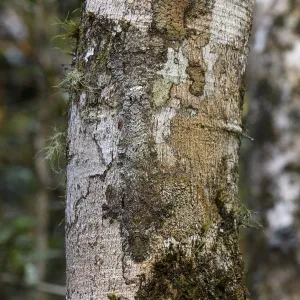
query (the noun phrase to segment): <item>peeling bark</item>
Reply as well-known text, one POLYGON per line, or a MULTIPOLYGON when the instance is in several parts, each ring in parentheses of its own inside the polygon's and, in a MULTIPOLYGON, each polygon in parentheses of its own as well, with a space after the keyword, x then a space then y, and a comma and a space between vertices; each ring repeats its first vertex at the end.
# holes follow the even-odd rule
POLYGON ((273 1, 261 0, 257 2, 253 43, 253 50, 250 58, 248 74, 248 85, 250 100, 250 113, 248 120, 255 142, 249 152, 249 163, 247 171, 248 179, 248 186, 252 186, 250 203, 253 210, 258 212, 264 228, 262 232, 249 234, 250 254, 249 287, 254 299, 285 299, 290 300, 299 299, 300 291, 300 254, 299 250, 300 240, 299 208, 300 190, 300 146, 299 127, 300 107, 299 103, 300 92, 299 88, 300 80, 300 32, 299 28, 300 20, 299 12, 300 6, 300 1, 289 0, 281 1, 273 1))
POLYGON ((66 219, 67 285, 67 299, 153 299, 247 299, 247 293, 243 283, 243 266, 238 246, 238 227, 241 221, 241 212, 237 192, 238 170, 238 153, 242 134, 241 113, 243 98, 242 82, 246 65, 247 46, 251 25, 252 1, 222 0, 200 1, 139 0, 131 1, 120 1, 87 0, 83 10, 82 23, 82 35, 79 40, 74 67, 85 75, 86 84, 80 89, 70 87, 71 97, 68 136, 67 198, 66 219))

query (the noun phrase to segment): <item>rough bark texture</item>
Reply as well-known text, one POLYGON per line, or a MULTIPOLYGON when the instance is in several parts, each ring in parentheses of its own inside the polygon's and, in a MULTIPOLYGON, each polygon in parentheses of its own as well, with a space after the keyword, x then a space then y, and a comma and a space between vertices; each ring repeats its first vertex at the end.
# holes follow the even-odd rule
POLYGON ((264 229, 261 233, 254 232, 249 238, 251 253, 250 262, 249 283, 252 299, 293 300, 300 299, 300 226, 299 222, 300 188, 300 124, 299 120, 300 114, 300 1, 289 0, 281 1, 259 0, 257 4, 255 18, 255 32, 253 42, 253 49, 249 63, 248 77, 248 86, 250 98, 250 114, 248 119, 255 142, 249 153, 249 164, 247 172, 250 180, 248 185, 253 186, 251 201, 252 209, 259 212, 264 229))
POLYGON ((81 29, 73 71, 80 79, 72 82, 68 137, 67 198, 66 218, 67 286, 67 299, 247 299, 247 293, 243 285, 243 266, 238 246, 238 229, 242 216, 237 193, 238 169, 238 154, 242 132, 241 115, 243 96, 242 82, 246 64, 247 46, 251 25, 252 1, 224 0, 197 1, 189 0, 117 0, 89 0, 84 4, 81 29))

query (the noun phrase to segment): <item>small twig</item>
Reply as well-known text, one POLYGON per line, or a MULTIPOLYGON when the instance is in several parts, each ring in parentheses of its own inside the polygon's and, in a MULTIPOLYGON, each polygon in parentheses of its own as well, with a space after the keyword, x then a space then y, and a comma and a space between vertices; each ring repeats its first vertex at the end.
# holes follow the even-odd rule
POLYGON ((132 1, 129 5, 130 10, 134 5, 136 0, 132 0, 132 1))
POLYGON ((234 123, 229 122, 225 123, 224 121, 218 120, 212 120, 208 119, 207 123, 206 120, 201 120, 199 124, 201 128, 207 128, 210 130, 221 130, 238 135, 242 136, 252 141, 254 141, 254 139, 246 134, 244 131, 242 127, 234 123))
POLYGON ((222 128, 226 131, 240 135, 252 141, 254 141, 254 139, 246 134, 245 133, 242 127, 233 123, 226 123, 220 128, 222 128))

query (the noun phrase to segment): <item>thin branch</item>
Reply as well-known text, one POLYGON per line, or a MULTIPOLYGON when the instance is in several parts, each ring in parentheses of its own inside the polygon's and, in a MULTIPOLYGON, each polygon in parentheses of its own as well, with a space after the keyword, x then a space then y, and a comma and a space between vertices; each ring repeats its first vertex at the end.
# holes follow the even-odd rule
POLYGON ((40 282, 37 284, 33 286, 29 286, 27 285, 23 282, 16 276, 8 273, 0 273, 0 279, 1 283, 8 284, 16 285, 20 285, 25 288, 33 288, 41 292, 61 296, 65 296, 65 287, 60 285, 48 283, 46 282, 40 282))

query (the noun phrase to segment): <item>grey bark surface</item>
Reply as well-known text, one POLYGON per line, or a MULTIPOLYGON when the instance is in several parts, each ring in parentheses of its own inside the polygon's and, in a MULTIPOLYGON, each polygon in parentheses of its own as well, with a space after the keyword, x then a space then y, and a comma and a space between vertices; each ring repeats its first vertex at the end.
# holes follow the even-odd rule
POLYGON ((248 153, 249 163, 246 173, 248 177, 248 186, 252 186, 250 203, 253 210, 259 212, 259 217, 264 228, 260 233, 256 231, 249 235, 248 243, 252 246, 246 248, 250 250, 248 280, 252 299, 293 300, 299 299, 300 291, 300 226, 299 222, 300 194, 300 92, 299 88, 300 78, 300 1, 271 1, 261 0, 257 2, 254 24, 253 46, 249 61, 248 78, 248 87, 250 99, 250 113, 248 120, 255 142, 248 153))
POLYGON ((68 130, 67 171, 66 242, 67 268, 67 299, 247 299, 247 292, 243 284, 243 265, 238 246, 238 228, 243 220, 243 212, 239 203, 237 186, 239 149, 242 135, 241 114, 243 99, 243 78, 246 64, 248 39, 251 27, 252 1, 225 0, 203 1, 179 0, 134 0, 87 0, 83 8, 82 19, 74 66, 69 76, 71 98, 68 130))

